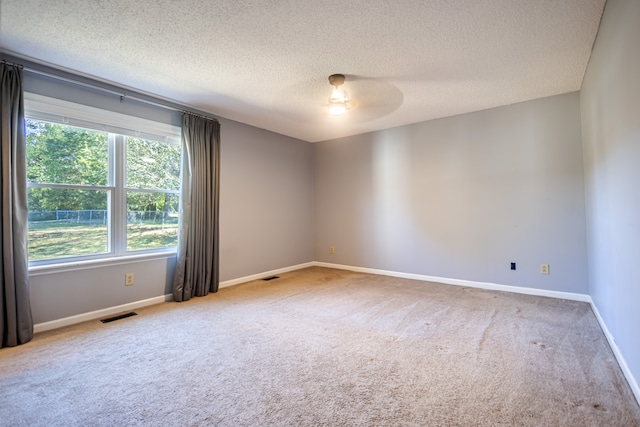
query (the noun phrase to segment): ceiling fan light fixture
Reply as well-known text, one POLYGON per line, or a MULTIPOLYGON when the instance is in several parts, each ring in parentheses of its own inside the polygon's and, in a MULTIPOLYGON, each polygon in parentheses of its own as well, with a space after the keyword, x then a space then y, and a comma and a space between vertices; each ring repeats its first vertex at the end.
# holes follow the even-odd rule
POLYGON ((329 107, 329 114, 334 115, 340 115, 345 113, 347 109, 346 103, 342 102, 330 102, 329 107))
POLYGON ((338 88, 337 87, 332 90, 330 97, 330 102, 345 102, 349 99, 344 89, 338 88))
POLYGON ((334 115, 339 115, 343 114, 347 111, 349 102, 348 94, 344 89, 340 87, 345 81, 345 76, 341 74, 334 74, 329 77, 329 83, 334 87, 329 98, 329 114, 334 115))

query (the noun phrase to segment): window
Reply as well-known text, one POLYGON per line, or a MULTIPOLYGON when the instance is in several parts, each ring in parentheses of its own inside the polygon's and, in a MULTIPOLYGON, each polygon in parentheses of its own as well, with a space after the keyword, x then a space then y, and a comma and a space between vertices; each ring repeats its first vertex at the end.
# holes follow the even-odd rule
POLYGON ((179 204, 180 154, 179 130, 171 126, 30 94, 25 96, 26 105, 28 224, 28 247, 30 264, 34 265, 162 251, 177 246, 179 204))
POLYGON ((180 146, 136 138, 127 137, 125 141, 126 147, 126 170, 125 177, 126 187, 127 233, 127 251, 158 248, 177 245, 179 197, 180 159, 180 146))

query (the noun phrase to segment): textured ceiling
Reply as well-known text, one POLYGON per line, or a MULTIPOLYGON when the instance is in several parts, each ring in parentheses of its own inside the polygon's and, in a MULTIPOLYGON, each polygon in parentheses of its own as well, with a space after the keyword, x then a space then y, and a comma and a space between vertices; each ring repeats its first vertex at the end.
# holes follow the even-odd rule
POLYGON ((0 49, 8 53, 136 89, 227 118, 313 142, 459 114, 579 90, 596 34, 605 0, 429 0, 417 1, 359 0, 217 0, 101 0, 0 0, 0 49), (326 114, 330 87, 326 78, 333 73, 347 74, 346 88, 355 104, 344 116, 336 117, 326 114))

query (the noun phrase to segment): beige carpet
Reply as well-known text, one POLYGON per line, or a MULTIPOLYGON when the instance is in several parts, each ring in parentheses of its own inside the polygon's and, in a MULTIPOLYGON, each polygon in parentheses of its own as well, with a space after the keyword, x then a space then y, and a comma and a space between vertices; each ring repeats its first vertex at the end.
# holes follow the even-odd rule
POLYGON ((456 425, 615 426, 640 426, 640 411, 589 306, 585 303, 467 288, 314 267, 281 275, 280 279, 247 283, 183 303, 169 303, 137 310, 139 315, 104 325, 97 321, 40 334, 28 345, 0 350, 0 426, 28 426, 215 425, 226 426, 452 426, 456 425))

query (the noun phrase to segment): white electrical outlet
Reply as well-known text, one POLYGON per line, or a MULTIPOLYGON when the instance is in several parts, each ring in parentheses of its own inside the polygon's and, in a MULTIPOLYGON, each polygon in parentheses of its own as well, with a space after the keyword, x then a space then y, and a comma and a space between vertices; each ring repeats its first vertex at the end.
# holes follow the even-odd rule
POLYGON ((129 286, 134 285, 134 273, 127 273, 129 274, 125 274, 125 286, 129 286))
POLYGON ((549 264, 540 264, 540 274, 547 275, 549 275, 549 264))
POLYGON ((335 252, 335 251, 334 247, 330 247, 329 249, 329 253, 332 254, 336 253, 335 252))

